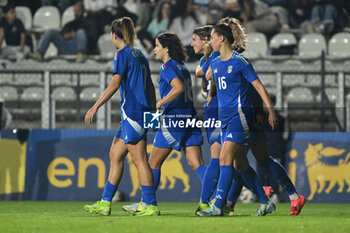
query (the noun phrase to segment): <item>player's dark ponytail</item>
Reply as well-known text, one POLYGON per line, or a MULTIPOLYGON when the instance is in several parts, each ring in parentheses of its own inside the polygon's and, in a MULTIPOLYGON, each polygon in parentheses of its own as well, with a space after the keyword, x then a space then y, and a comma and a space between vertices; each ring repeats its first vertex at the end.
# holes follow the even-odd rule
POLYGON ((176 61, 181 62, 182 62, 186 61, 188 57, 185 49, 181 41, 177 35, 173 33, 165 32, 166 33, 161 33, 161 34, 157 36, 157 38, 159 42, 162 46, 164 48, 168 48, 168 53, 170 57, 171 58, 176 61))
POLYGON ((111 25, 111 32, 116 34, 120 39, 124 40, 125 43, 132 47, 135 45, 135 34, 133 21, 128 17, 122 17, 124 18, 120 18, 113 21, 111 25))

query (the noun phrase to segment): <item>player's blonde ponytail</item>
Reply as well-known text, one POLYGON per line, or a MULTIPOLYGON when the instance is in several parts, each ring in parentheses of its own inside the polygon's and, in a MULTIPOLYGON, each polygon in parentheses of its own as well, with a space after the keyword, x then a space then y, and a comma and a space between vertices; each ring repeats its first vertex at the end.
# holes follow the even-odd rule
POLYGON ((217 23, 220 24, 225 24, 230 27, 234 40, 232 44, 231 43, 231 48, 236 51, 241 53, 245 51, 247 43, 247 37, 245 33, 244 28, 238 19, 226 17, 227 18, 222 19, 217 23))
POLYGON ((120 39, 124 40, 125 43, 132 47, 135 45, 135 34, 133 21, 128 17, 122 17, 124 18, 117 19, 112 22, 111 27, 111 32, 116 34, 120 39))

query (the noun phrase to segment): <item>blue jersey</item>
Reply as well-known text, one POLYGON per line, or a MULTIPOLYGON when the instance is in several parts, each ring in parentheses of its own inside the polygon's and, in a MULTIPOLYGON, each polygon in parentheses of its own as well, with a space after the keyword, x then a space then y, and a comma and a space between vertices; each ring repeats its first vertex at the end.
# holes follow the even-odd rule
POLYGON ((251 65, 248 60, 239 53, 234 52, 231 58, 226 61, 222 61, 220 57, 217 57, 211 64, 214 79, 216 83, 219 109, 219 118, 221 121, 223 129, 227 125, 232 118, 236 116, 240 111, 246 112, 252 110, 252 93, 250 90, 250 83, 251 83, 258 78, 258 76, 251 65))
MULTIPOLYGON (((200 66, 205 74, 206 74, 210 66, 212 61, 219 56, 220 56, 220 53, 218 52, 213 51, 210 56, 209 56, 207 60, 203 56, 200 60, 200 66)), ((215 97, 214 95, 210 104, 210 107, 214 107, 217 108, 218 106, 217 96, 215 94, 215 97)), ((207 86, 207 94, 209 93, 210 87, 210 82, 204 77, 202 77, 202 80, 206 82, 207 86)), ((205 107, 207 107, 207 103, 205 101, 204 106, 205 107)))
MULTIPOLYGON (((207 60, 205 57, 202 57, 200 60, 200 66, 205 74, 206 74, 208 69, 209 69, 210 66, 212 61, 219 56, 220 56, 220 53, 218 52, 213 51, 210 56, 209 56, 207 60)), ((201 78, 203 79, 202 80, 206 82, 207 86, 207 94, 209 91, 209 82, 210 81, 206 80, 205 76, 201 78)))
POLYGON ((148 84, 151 80, 149 65, 148 61, 146 57, 140 49, 127 46, 117 52, 114 59, 114 68, 113 75, 118 74, 122 77, 121 85, 120 87, 121 101, 120 102, 122 114, 122 120, 129 118, 133 120, 143 120, 143 111, 149 111, 152 109, 151 105, 149 88, 148 84))
POLYGON ((170 58, 167 62, 160 67, 159 90, 161 98, 163 98, 174 88, 169 84, 174 78, 178 78, 182 81, 185 90, 174 100, 167 104, 163 106, 164 108, 164 113, 168 114, 174 110, 178 113, 185 113, 192 114, 194 109, 192 89, 190 72, 184 63, 176 61, 170 58), (182 109, 182 112, 179 112, 179 109, 182 109))

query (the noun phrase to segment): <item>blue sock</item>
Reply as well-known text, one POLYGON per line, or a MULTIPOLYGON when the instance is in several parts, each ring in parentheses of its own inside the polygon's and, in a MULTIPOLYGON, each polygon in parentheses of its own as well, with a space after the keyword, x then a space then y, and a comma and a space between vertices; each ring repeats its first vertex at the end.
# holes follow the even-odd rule
POLYGON ((233 202, 233 203, 237 202, 238 199, 244 185, 244 181, 241 174, 237 171, 238 170, 233 169, 233 181, 230 188, 227 198, 227 201, 233 202))
POLYGON ((115 193, 117 190, 117 186, 113 185, 108 181, 106 182, 108 183, 106 183, 102 197, 102 200, 106 201, 111 202, 112 198, 114 197, 115 193))
POLYGON ((195 171, 198 176, 200 178, 202 185, 203 183, 204 176, 207 168, 207 167, 204 163, 203 165, 200 165, 195 171))
POLYGON ((150 186, 145 186, 141 185, 142 193, 142 201, 146 203, 148 205, 157 205, 157 201, 156 200, 154 187, 150 186))
POLYGON ((261 163, 262 166, 266 169, 270 171, 273 176, 276 180, 288 194, 289 195, 296 193, 296 189, 294 185, 289 177, 287 172, 283 166, 277 161, 270 156, 270 157, 262 162, 261 163))
POLYGON ((261 204, 266 204, 269 200, 265 193, 264 189, 261 182, 259 178, 254 170, 250 165, 249 167, 246 171, 241 173, 243 178, 243 179, 247 185, 248 188, 255 194, 256 194, 261 204))
POLYGON ((202 184, 201 201, 203 203, 207 204, 209 200, 212 196, 213 194, 215 195, 214 191, 219 177, 220 172, 220 168, 219 159, 217 158, 211 158, 210 162, 206 170, 202 184))
POLYGON ((231 165, 227 166, 220 166, 220 175, 219 180, 217 186, 216 197, 215 206, 218 208, 222 209, 225 203, 226 199, 230 186, 232 182, 233 174, 233 166, 231 165))
POLYGON ((154 190, 156 191, 159 185, 161 172, 159 171, 161 170, 153 169, 152 170, 152 171, 154 179, 154 190))

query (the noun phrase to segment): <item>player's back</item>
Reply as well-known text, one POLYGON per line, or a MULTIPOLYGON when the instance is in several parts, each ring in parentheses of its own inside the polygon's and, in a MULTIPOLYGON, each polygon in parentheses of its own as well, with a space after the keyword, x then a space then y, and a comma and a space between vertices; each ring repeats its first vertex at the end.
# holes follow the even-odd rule
POLYGON ((118 74, 122 76, 122 80, 120 89, 121 95, 121 101, 120 101, 122 113, 122 119, 124 120, 128 117, 134 120, 139 120, 143 119, 143 111, 151 111, 151 105, 150 96, 149 85, 148 85, 151 80, 149 65, 148 61, 146 57, 140 49, 126 46, 117 52, 114 62, 115 64, 114 74, 118 74))

